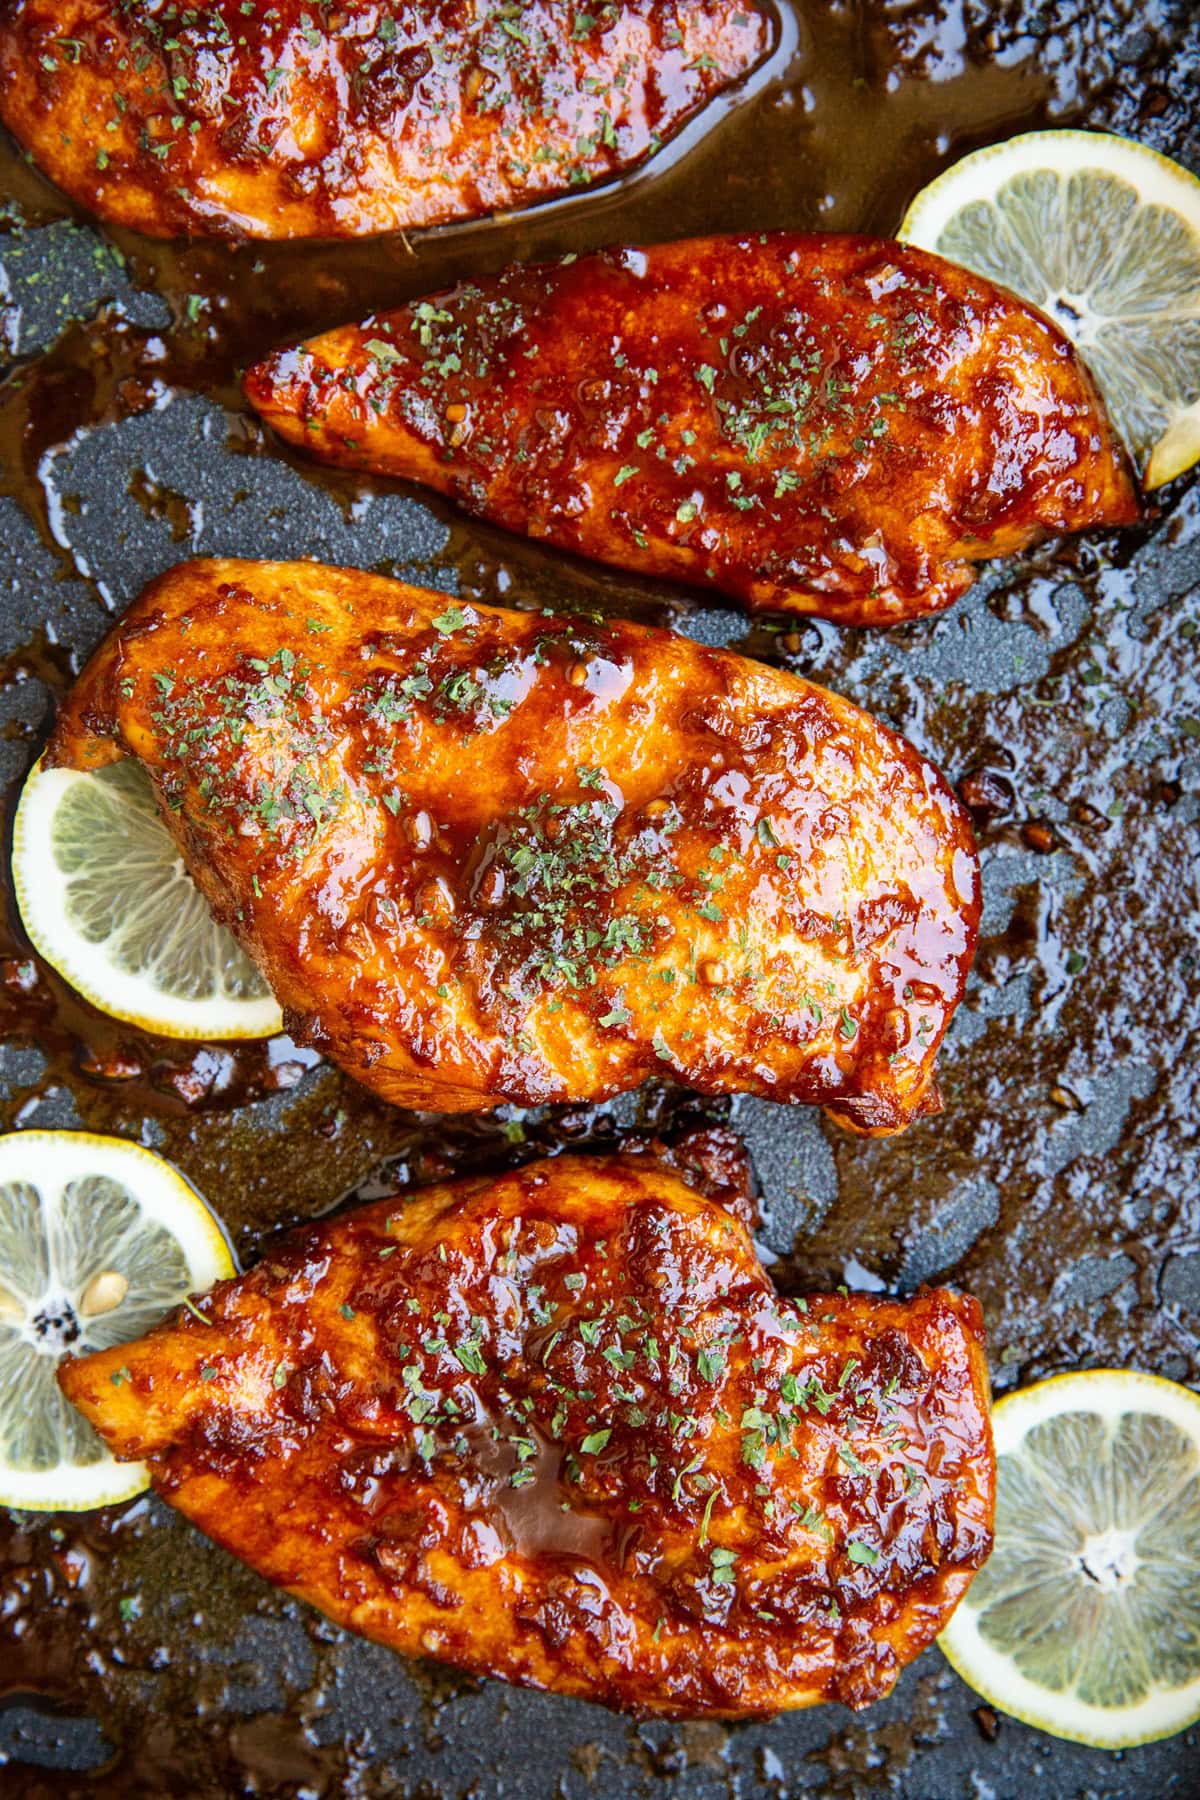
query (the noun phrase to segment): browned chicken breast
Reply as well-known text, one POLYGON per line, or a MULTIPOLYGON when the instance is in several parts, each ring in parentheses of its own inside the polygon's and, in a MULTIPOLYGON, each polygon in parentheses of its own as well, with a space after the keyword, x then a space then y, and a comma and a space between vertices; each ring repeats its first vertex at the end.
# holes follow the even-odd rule
POLYGON ((228 234, 268 238, 358 235, 479 216, 615 177, 653 153, 713 96, 753 68, 771 46, 769 17, 751 0, 630 0, 587 7, 537 0, 345 0, 335 7, 293 0, 268 5, 219 0, 197 7, 141 0, 0 0, 0 116, 41 167, 70 197, 107 220, 156 236, 228 234))
POLYGON ((849 625, 887 625, 946 607, 970 585, 978 561, 1022 549, 1044 534, 1135 521, 1139 502, 1095 388, 1068 341, 1043 316, 986 281, 938 258, 885 240, 781 234, 616 250, 541 267, 520 267, 277 353, 248 372, 247 397, 281 435, 328 461, 421 481, 495 523, 624 568, 702 583, 753 607, 817 614, 849 625))
POLYGON ((148 1458, 157 1490, 216 1541, 341 1624, 407 1653, 639 1711, 740 1716, 836 1699, 859 1708, 890 1690, 900 1671, 939 1632, 991 1546, 994 1471, 979 1306, 939 1290, 902 1302, 843 1294, 786 1302, 775 1295, 742 1224, 644 1157, 542 1161, 514 1174, 404 1194, 297 1233, 248 1276, 218 1285, 194 1315, 182 1311, 138 1342, 62 1365, 60 1384, 120 1458, 148 1458))
POLYGON ((934 1103, 934 1054, 963 988, 977 933, 980 882, 969 822, 944 781, 907 743, 844 700, 798 679, 657 630, 470 606, 368 574, 317 567, 212 561, 180 565, 151 586, 96 654, 66 705, 47 753, 50 761, 90 769, 132 755, 145 765, 191 873, 261 966, 297 1031, 394 1104, 452 1111, 606 1097, 660 1075, 709 1093, 745 1089, 780 1099, 823 1103, 860 1129, 894 1130, 934 1103))

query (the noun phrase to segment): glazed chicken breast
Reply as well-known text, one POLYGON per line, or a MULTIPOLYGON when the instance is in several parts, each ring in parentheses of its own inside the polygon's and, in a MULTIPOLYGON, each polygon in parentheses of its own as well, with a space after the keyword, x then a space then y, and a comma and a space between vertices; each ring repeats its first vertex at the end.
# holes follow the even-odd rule
POLYGON ((746 74, 771 48, 769 17, 751 0, 629 0, 587 8, 532 0, 347 0, 335 7, 284 0, 268 5, 219 0, 195 7, 140 0, 0 0, 0 117, 46 174, 75 201, 107 220, 155 236, 346 237, 475 217, 607 180, 633 168, 667 142, 712 97, 746 74))
POLYGON ((193 1313, 181 1311, 139 1341, 62 1365, 59 1382, 119 1458, 148 1459, 156 1490, 217 1542, 342 1625, 407 1653, 645 1713, 745 1716, 835 1699, 860 1708, 883 1694, 941 1628, 990 1549, 995 1479, 980 1314, 974 1300, 928 1290, 905 1302, 845 1294, 780 1300, 757 1261, 745 1226, 645 1157, 543 1161, 514 1174, 403 1194, 293 1234, 249 1275, 218 1285, 193 1313))
POLYGON ((516 267, 275 354, 248 371, 246 396, 282 437, 331 462, 422 482, 497 525, 621 567, 715 588, 750 607, 816 614, 850 625, 889 625, 946 607, 971 584, 978 561, 1020 550, 1046 534, 1136 521, 1140 505, 1094 385, 1068 341, 1045 317, 977 275, 893 241, 779 234, 613 250, 545 266, 516 267))
POLYGON ((977 934, 980 880, 969 820, 944 781, 905 741, 844 700, 799 679, 654 629, 471 606, 366 573, 295 564, 206 561, 180 565, 151 586, 96 653, 65 706, 46 754, 50 763, 91 770, 132 755, 145 767, 185 862, 221 920, 235 931, 271 983, 293 1031, 394 1104, 450 1111, 606 1098, 656 1075, 710 1094, 739 1090, 824 1105, 857 1129, 891 1131, 935 1105, 934 1055, 963 989, 977 934))

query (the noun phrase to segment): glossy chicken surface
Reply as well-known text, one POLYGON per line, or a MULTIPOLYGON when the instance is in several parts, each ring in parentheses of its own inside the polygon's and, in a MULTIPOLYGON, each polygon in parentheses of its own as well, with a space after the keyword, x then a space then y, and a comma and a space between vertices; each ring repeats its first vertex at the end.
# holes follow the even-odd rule
POLYGON ((347 0, 338 6, 283 0, 269 6, 224 0, 193 7, 128 0, 0 0, 0 117, 44 171, 74 200, 109 221, 157 236, 229 234, 268 238, 360 235, 472 217, 525 204, 620 175, 651 155, 714 95, 747 73, 770 49, 771 26, 752 0, 632 0, 589 8, 541 0, 347 0))
POLYGON ((277 353, 249 371, 247 397, 281 435, 327 461, 421 481, 501 526, 624 568, 714 587, 751 607, 817 614, 849 625, 886 625, 946 607, 971 584, 978 561, 1020 550, 1046 534, 1135 521, 1140 511, 1125 462, 1090 379, 1067 340, 1044 317, 976 275, 892 241, 780 234, 609 251, 552 265, 517 267, 277 353))
POLYGON ((838 1699, 857 1708, 879 1697, 941 1628, 991 1546, 994 1470, 979 1308, 973 1300, 934 1290, 902 1302, 842 1293, 795 1302, 777 1298, 742 1224, 646 1158, 562 1159, 383 1201, 292 1235, 257 1268, 135 1342, 62 1366, 60 1384, 120 1458, 148 1458, 158 1491, 217 1542, 344 1625, 406 1653, 643 1712, 738 1716, 838 1699))
POLYGON ((936 1104, 935 1052, 964 986, 979 926, 979 870, 968 818, 942 778, 907 743, 847 702, 807 682, 659 630, 471 606, 366 573, 297 565, 211 561, 180 565, 152 585, 101 646, 68 700, 48 749, 49 761, 91 769, 131 754, 146 766, 190 872, 266 973, 295 1031, 394 1104, 451 1111, 603 1098, 660 1076, 712 1094, 740 1090, 826 1106, 861 1130, 893 1131, 936 1104))

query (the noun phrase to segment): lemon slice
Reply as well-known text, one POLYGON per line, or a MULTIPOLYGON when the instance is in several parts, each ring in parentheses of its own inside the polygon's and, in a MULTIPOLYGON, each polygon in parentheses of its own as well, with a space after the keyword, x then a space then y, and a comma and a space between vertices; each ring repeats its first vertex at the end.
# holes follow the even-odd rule
POLYGON ((55 1369, 64 1354, 106 1349, 139 1336, 188 1295, 236 1272, 229 1245, 216 1218, 180 1174, 153 1153, 128 1142, 81 1132, 32 1130, 0 1136, 0 1504, 26 1510, 83 1510, 127 1500, 148 1485, 149 1473, 143 1463, 118 1462, 57 1386, 55 1369))
POLYGON ((919 193, 900 227, 900 238, 968 267, 1009 288, 1044 311, 1076 344, 1148 489, 1160 486, 1200 461, 1200 179, 1142 144, 1108 134, 1061 130, 1028 133, 966 156, 919 193))
POLYGON ((282 1030, 282 1015, 261 974, 230 933, 213 919, 208 905, 187 872, 157 808, 148 777, 139 764, 127 760, 87 773, 36 764, 25 782, 14 824, 12 869, 22 923, 36 949, 81 995, 106 1014, 170 1038, 197 1040, 263 1038, 282 1030))
POLYGON ((993 1415, 998 1471, 996 1546, 938 1641, 957 1673, 993 1705, 1051 1734, 1099 1748, 1123 1748, 1171 1735, 1200 1719, 1200 1395, 1173 1382, 1134 1372, 1091 1370, 1053 1378, 1001 1400, 993 1415))

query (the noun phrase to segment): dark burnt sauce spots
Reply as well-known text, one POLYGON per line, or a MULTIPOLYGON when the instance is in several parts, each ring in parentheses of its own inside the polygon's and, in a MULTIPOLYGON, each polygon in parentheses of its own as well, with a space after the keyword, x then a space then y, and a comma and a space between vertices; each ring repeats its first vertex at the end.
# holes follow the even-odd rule
MULTIPOLYGON (((944 1273, 983 1302, 999 1385, 1081 1361, 1130 1363, 1197 1380, 1200 1222, 1194 1171, 1200 1080, 1195 951, 1185 909, 1197 853, 1200 713, 1193 676, 1198 604, 1184 573, 1199 531, 1194 490, 1183 482, 1144 530, 1049 547, 986 578, 984 597, 878 640, 812 623, 745 621, 666 588, 552 556, 427 502, 450 536, 428 579, 481 602, 596 609, 700 629, 844 692, 911 736, 953 779, 974 817, 991 886, 975 983, 941 1059, 945 1113, 894 1140, 860 1141, 796 1116, 806 1155, 758 1165, 767 1235, 782 1253, 771 1272, 785 1291, 824 1287, 864 1272, 891 1289, 944 1273)), ((723 98, 656 164, 613 187, 502 221, 334 246, 164 244, 113 234, 135 291, 160 295, 169 324, 119 304, 68 322, 39 356, 13 359, 0 389, 0 489, 39 533, 51 566, 95 596, 94 616, 76 637, 31 618, 27 641, 0 666, 0 696, 26 684, 37 702, 9 707, 7 731, 32 760, 48 725, 39 697, 63 694, 110 615, 135 597, 91 573, 63 525, 74 501, 55 484, 55 451, 107 426, 200 393, 227 409, 228 446, 252 488, 262 458, 282 455, 353 517, 368 483, 292 459, 240 410, 238 371, 272 347, 519 259, 706 232, 764 229, 891 231, 918 187, 963 150, 1046 122, 1108 126, 1196 161, 1189 99, 1200 64, 1200 14, 1158 30, 1130 0, 1105 0, 1056 27, 1030 0, 811 1, 781 8, 778 51, 743 94, 723 98)), ((141 1501, 117 1515, 18 1521, 6 1527, 0 1593, 0 1688, 97 1718, 112 1760, 80 1777, 23 1770, 21 1793, 140 1794, 202 1794, 395 1791, 395 1773, 323 1720, 351 1665, 344 1639, 206 1545, 155 1502, 141 1501), (250 1627, 268 1630, 286 1615, 311 1652, 283 1669, 273 1698, 230 1712, 250 1627)), ((395 1112, 284 1039, 253 1047, 169 1045, 99 1018, 30 954, 9 896, 0 947, 0 1030, 36 1070, 0 1103, 0 1125, 72 1122, 141 1139, 175 1159, 217 1207, 248 1262, 277 1225, 316 1215, 345 1194, 494 1167, 562 1149, 676 1143, 703 1180, 744 1192, 735 1133, 742 1109, 652 1088, 634 1105, 445 1121, 395 1112)), ((887 1741, 816 1720, 787 1726, 804 1752, 825 1756, 834 1792, 858 1793, 908 1765, 918 1740, 937 1736, 944 1700, 925 1682, 903 1729, 887 1741)), ((129 492, 169 528, 179 556, 229 547, 202 537, 200 498, 131 467, 129 492)), ((417 1679, 426 1703, 394 1737, 393 1752, 437 1750, 445 1704, 472 1684, 406 1670, 393 1678, 397 1712, 417 1679)), ((706 1754, 734 1774, 718 1727, 660 1757, 631 1729, 627 1787, 643 1793, 706 1754)), ((0 172, 14 234, 69 217, 69 208, 6 147, 0 172)), ((388 568, 365 532, 361 562, 388 568)))

